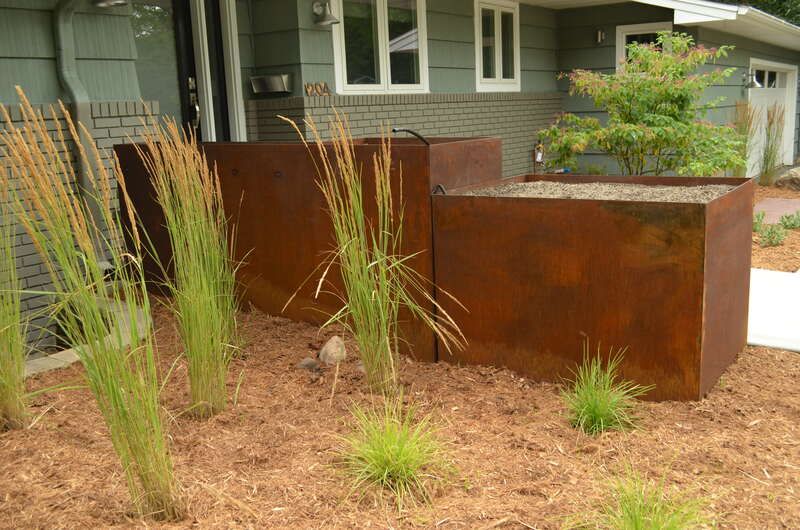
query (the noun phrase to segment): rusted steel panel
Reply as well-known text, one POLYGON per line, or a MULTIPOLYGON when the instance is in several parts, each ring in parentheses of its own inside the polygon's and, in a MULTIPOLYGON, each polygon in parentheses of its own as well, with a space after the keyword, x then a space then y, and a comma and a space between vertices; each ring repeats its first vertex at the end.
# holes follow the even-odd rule
POLYGON ((705 246, 706 263, 705 278, 704 330, 702 342, 703 354, 700 389, 701 396, 711 390, 720 376, 746 344, 748 319, 754 185, 753 180, 747 180, 731 192, 712 201, 707 208, 705 246))
MULTIPOLYGON (((202 145, 209 160, 217 165, 227 213, 238 226, 236 250, 237 258, 245 260, 237 276, 245 287, 245 298, 265 312, 318 323, 340 307, 340 301, 326 292, 315 300, 314 291, 321 270, 316 270, 333 246, 332 231, 322 195, 315 182, 317 177, 312 158, 301 143, 263 143, 210 143, 202 145), (285 311, 281 312, 285 304, 296 290, 297 295, 285 311)), ((436 182, 450 184, 465 175, 477 178, 478 172, 470 165, 478 163, 492 171, 500 165, 501 153, 499 139, 432 138, 430 147, 415 138, 392 139, 394 192, 399 192, 399 176, 402 170, 404 209, 404 246, 407 253, 419 252, 412 262, 415 268, 425 279, 433 279, 433 265, 430 193, 436 182), (463 156, 472 151, 474 156, 463 156)), ((150 232, 162 261, 169 263, 171 252, 160 209, 153 199, 148 177, 132 146, 120 145, 115 147, 145 227, 150 232)), ((436 359, 436 344, 432 333, 406 315, 401 315, 408 348, 417 359, 432 361, 436 359)), ((355 139, 357 160, 362 163, 368 212, 374 211, 374 194, 372 157, 378 150, 380 138, 355 139)), ((146 268, 152 278, 157 269, 151 261, 146 268)), ((335 268, 328 277, 339 278, 335 268)))
MULTIPOLYGON (((726 366, 744 344, 736 338, 703 356, 704 325, 717 325, 704 319, 704 312, 715 311, 705 299, 706 253, 750 252, 737 238, 735 248, 706 245, 706 206, 700 204, 438 195, 433 197, 435 273, 438 287, 457 297, 467 308, 467 313, 441 295, 438 299, 457 320, 470 343, 466 351, 454 353, 454 361, 506 366, 534 379, 554 381, 567 376, 581 359, 581 344, 587 336, 594 347, 600 341, 606 354, 610 345, 628 347, 621 375, 640 383, 657 385, 648 399, 698 399, 706 389, 701 387, 701 369, 707 358, 709 365, 726 366)), ((726 276, 724 283, 747 289, 740 263, 732 270, 714 272, 726 276)), ((724 326, 746 327, 746 305, 742 316, 741 309, 729 313, 724 326)), ((587 182, 614 182, 615 178, 590 177, 587 182)), ((626 178, 625 182, 649 183, 649 178, 626 178)), ((574 176, 543 179, 575 182, 574 176)), ((653 183, 678 183, 663 176, 653 183)), ((750 204, 742 193, 729 200, 744 200, 748 208, 750 204)))
POLYGON ((444 144, 436 143, 430 146, 430 173, 433 186, 440 184, 447 190, 476 184, 491 178, 496 178, 502 174, 501 138, 482 138, 478 141, 460 142, 453 142, 444 144))

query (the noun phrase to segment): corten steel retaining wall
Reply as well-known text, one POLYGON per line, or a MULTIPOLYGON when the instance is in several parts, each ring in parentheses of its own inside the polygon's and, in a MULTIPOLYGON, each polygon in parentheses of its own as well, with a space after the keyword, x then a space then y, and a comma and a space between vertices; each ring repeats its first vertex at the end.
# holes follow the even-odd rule
MULTIPOLYGON (((432 196, 436 285, 454 295, 468 308, 467 312, 440 295, 439 302, 456 319, 469 342, 468 348, 449 357, 451 361, 505 366, 539 381, 566 378, 581 360, 583 339, 589 339, 593 354, 599 342, 605 355, 611 346, 628 347, 621 369, 622 375, 641 384, 656 384, 648 400, 695 400, 703 397, 746 344, 753 190, 753 182, 746 179, 714 179, 714 183, 732 184, 738 187, 707 204, 441 195, 432 196)), ((664 185, 708 185, 708 178, 646 177, 529 177, 517 180, 546 180, 562 182, 628 182, 664 185)))
MULTIPOLYGON (((142 131, 141 120, 146 117, 145 105, 149 106, 153 114, 158 114, 158 102, 122 102, 91 103, 92 122, 85 124, 96 140, 104 163, 111 164, 111 154, 110 149, 113 145, 126 142, 129 138, 138 139, 142 131)), ((22 226, 18 224, 16 247, 17 272, 23 289, 27 291, 36 291, 43 292, 52 290, 49 274, 32 241, 22 226)), ((32 292, 22 294, 22 310, 30 320, 27 332, 27 342, 32 349, 50 348, 56 344, 56 338, 53 334, 54 325, 44 311, 51 302, 50 297, 32 292)), ((50 112, 50 105, 34 105, 34 109, 41 112, 46 117, 45 121, 48 131, 55 131, 57 126, 50 112)), ((24 123, 18 105, 6 105, 15 126, 22 127, 24 123)), ((65 121, 57 105, 54 105, 56 116, 65 134, 69 135, 65 121)), ((67 139, 67 158, 74 160, 75 143, 67 139)), ((0 155, 0 171, 4 171, 9 162, 0 155)), ((0 120, 0 128, 5 128, 6 124, 0 120)), ((77 182, 68 182, 72 187, 77 186, 77 182)), ((66 106, 71 111, 71 105, 66 106)))
MULTIPOLYGON (((237 257, 244 261, 237 275, 244 288, 244 298, 267 313, 321 324, 342 305, 333 295, 324 294, 315 300, 314 292, 321 269, 317 269, 333 248, 332 230, 323 197, 317 186, 314 162, 302 143, 208 143, 202 145, 209 161, 217 165, 226 209, 237 225, 236 245, 237 257), (296 295, 289 307, 283 308, 296 291, 296 295)), ((452 187, 470 185, 500 173, 500 140, 495 138, 435 138, 428 147, 414 137, 392 140, 392 176, 395 205, 399 206, 400 176, 402 172, 402 194, 404 205, 404 253, 418 253, 410 264, 426 279, 433 280, 431 193, 436 184, 452 187)), ((168 236, 163 226, 163 215, 154 200, 150 180, 132 145, 115 146, 128 183, 128 190, 162 262, 169 263, 171 254, 168 236)), ((407 350, 420 360, 435 361, 437 345, 432 333, 418 322, 401 315, 407 350)), ((374 190, 372 157, 379 149, 379 138, 355 140, 356 157, 363 167, 364 194, 369 214, 374 210, 374 190)), ((145 264, 151 278, 158 277, 158 268, 152 262, 145 264)), ((338 278, 334 268, 328 278, 338 278)))
POLYGON ((532 172, 532 150, 536 142, 536 131, 549 125, 556 114, 562 111, 562 93, 495 93, 333 96, 293 97, 247 101, 246 108, 248 137, 249 141, 274 140, 297 140, 296 132, 278 118, 279 113, 300 122, 307 114, 313 117, 325 139, 328 133, 328 120, 334 108, 348 116, 354 137, 380 136, 382 123, 386 123, 393 127, 409 128, 429 137, 497 137, 502 139, 503 176, 508 177, 532 172))

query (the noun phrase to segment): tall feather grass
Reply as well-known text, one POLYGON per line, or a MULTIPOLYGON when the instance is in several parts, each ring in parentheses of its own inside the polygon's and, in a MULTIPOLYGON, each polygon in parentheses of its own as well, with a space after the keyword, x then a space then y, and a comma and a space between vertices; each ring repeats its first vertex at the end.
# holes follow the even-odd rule
MULTIPOLYGON (((331 139, 328 144, 324 141, 312 118, 303 121, 312 138, 309 144, 295 122, 282 118, 292 124, 311 155, 317 170, 319 188, 324 196, 335 236, 335 248, 318 284, 318 294, 332 266, 338 265, 343 285, 342 300, 344 306, 325 323, 341 322, 354 337, 358 345, 368 384, 372 391, 389 394, 396 390, 400 336, 398 318, 402 307, 432 330, 447 349, 463 346, 463 337, 456 323, 432 297, 429 283, 410 266, 409 261, 415 254, 404 255, 402 247, 403 229, 403 197, 393 197, 391 175, 391 138, 384 134, 378 151, 373 158, 375 216, 367 216, 369 197, 364 195, 363 169, 358 161, 347 119, 336 111, 329 124, 331 139)), ((402 190, 402 173, 396 175, 402 190)))
POLYGON ((150 175, 158 202, 163 210, 173 253, 174 277, 166 280, 172 296, 172 307, 177 318, 188 364, 192 414, 203 419, 225 410, 227 398, 226 381, 231 358, 235 350, 237 301, 235 279, 236 266, 231 256, 233 235, 229 236, 229 224, 223 209, 221 189, 216 168, 210 167, 192 132, 187 133, 169 118, 164 124, 145 128, 145 149, 136 147, 150 175))
POLYGON ((141 248, 136 234, 134 248, 127 251, 122 248, 121 225, 113 203, 112 182, 116 178, 127 201, 124 179, 116 162, 109 168, 104 165, 101 154, 83 124, 75 124, 63 104, 58 104, 69 131, 65 135, 57 111, 51 106, 48 114, 59 127, 51 134, 42 112, 34 110, 19 87, 23 125, 12 124, 7 108, 0 106, 7 127, 2 133, 3 154, 11 163, 10 177, 18 181, 20 190, 15 201, 17 215, 39 251, 53 283, 60 323, 83 364, 86 379, 106 424, 135 508, 141 515, 159 519, 179 519, 184 511, 163 424, 159 400, 159 384, 150 318, 150 310, 141 263, 141 248), (72 187, 78 176, 69 155, 68 140, 76 143, 92 189, 79 193, 72 187), (109 277, 101 261, 111 262, 114 274, 109 277), (128 314, 130 319, 117 318, 114 313, 128 314))
MULTIPOLYGON (((25 427, 28 416, 24 378, 26 349, 25 338, 25 329, 21 307, 20 289, 15 256, 16 223, 9 202, 8 190, 4 189, 0 198, 1 202, 0 207, 0 259, 0 431, 25 427)), ((3 183, 3 187, 7 188, 7 183, 3 183)))
POLYGON ((779 104, 775 104, 767 108, 765 130, 765 137, 761 157, 761 168, 759 180, 759 184, 768 186, 773 185, 776 171, 782 163, 781 157, 783 148, 783 136, 785 121, 785 109, 783 105, 779 104))
POLYGON ((748 101, 739 99, 736 103, 734 117, 734 128, 739 135, 744 139, 742 146, 741 156, 745 163, 744 165, 737 168, 734 174, 738 177, 745 177, 747 174, 747 162, 751 153, 756 132, 759 113, 757 108, 748 101))

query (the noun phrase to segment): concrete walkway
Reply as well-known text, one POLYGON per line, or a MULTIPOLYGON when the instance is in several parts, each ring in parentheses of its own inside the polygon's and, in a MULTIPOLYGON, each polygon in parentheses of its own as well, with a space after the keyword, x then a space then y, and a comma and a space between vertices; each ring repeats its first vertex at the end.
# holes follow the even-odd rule
POLYGON ((778 224, 781 215, 792 214, 800 210, 800 199, 770 198, 758 202, 754 207, 754 213, 765 212, 765 223, 770 224, 778 224))
POLYGON ((800 273, 794 273, 757 269, 751 269, 751 278, 748 333, 747 344, 772 347, 800 352, 800 309, 797 304, 800 299, 800 273))

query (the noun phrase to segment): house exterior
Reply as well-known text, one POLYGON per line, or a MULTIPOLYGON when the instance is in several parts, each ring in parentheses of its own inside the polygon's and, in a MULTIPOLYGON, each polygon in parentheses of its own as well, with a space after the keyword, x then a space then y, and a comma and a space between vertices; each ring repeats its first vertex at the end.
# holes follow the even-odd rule
MULTIPOLYGON (((708 90, 707 98, 726 97, 711 119, 722 124, 731 121, 736 100, 750 100, 761 105, 780 103, 786 108, 783 161, 791 164, 800 152, 798 125, 798 66, 800 62, 800 28, 753 8, 696 0, 363 0, 0 0, 0 104, 16 104, 15 84, 23 87, 33 103, 48 104, 63 98, 82 122, 90 124, 102 148, 137 136, 146 101, 152 111, 195 126, 205 141, 262 141, 295 139, 295 134, 277 115, 301 118, 309 114, 323 127, 334 106, 349 116, 354 136, 378 136, 381 124, 409 128, 428 136, 497 136, 503 139, 503 174, 507 176, 533 172, 532 153, 536 132, 561 111, 599 114, 588 100, 567 95, 568 84, 556 74, 576 68, 613 72, 628 42, 652 39, 655 32, 669 29, 688 33, 705 46, 735 45, 735 50, 717 66, 737 68, 725 84, 708 90)), ((46 283, 46 275, 27 236, 19 234, 18 257, 25 288, 35 289, 46 283)), ((585 155, 584 168, 606 164, 603 156, 585 155)), ((29 297, 24 304, 31 310, 45 303, 40 297, 29 297)))

